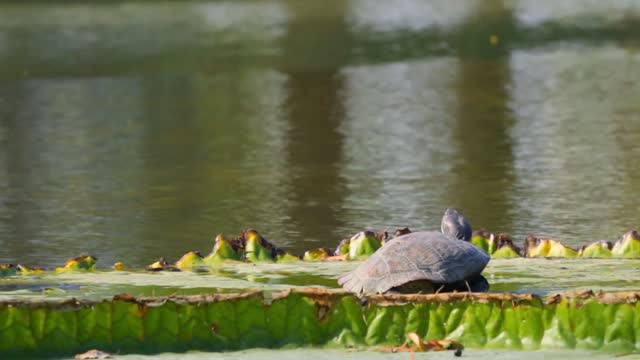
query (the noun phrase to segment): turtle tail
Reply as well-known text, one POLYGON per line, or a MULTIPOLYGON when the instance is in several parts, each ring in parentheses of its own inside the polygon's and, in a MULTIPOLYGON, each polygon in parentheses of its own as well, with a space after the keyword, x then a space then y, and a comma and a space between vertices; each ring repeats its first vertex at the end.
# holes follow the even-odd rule
POLYGON ((359 278, 355 276, 354 272, 349 272, 339 277, 337 281, 339 285, 340 285, 346 290, 353 293, 357 294, 361 294, 363 291, 363 286, 362 282, 359 278))

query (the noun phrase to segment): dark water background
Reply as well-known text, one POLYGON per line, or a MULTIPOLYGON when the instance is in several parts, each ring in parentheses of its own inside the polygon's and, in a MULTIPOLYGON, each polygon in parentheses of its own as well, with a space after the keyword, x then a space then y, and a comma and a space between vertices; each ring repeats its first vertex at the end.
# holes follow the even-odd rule
POLYGON ((474 226, 514 234, 518 240, 529 232, 553 236, 570 245, 615 238, 640 224, 640 1, 491 1, 367 0, 184 1, 6 2, 0 4, 0 261, 54 266, 83 251, 97 255, 103 267, 118 260, 142 266, 163 255, 172 260, 191 249, 209 252, 215 233, 238 234, 245 227, 257 228, 268 240, 297 253, 316 246, 334 246, 340 238, 365 228, 436 228, 446 206, 461 207, 474 226))

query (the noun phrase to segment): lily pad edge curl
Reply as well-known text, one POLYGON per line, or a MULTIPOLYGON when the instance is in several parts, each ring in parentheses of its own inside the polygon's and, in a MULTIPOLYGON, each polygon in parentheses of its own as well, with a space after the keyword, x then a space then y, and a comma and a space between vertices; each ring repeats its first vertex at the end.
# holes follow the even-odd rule
POLYGON ((373 348, 383 346, 400 346, 410 340, 409 333, 425 341, 447 339, 457 341, 466 348, 526 350, 549 349, 584 349, 611 352, 631 352, 640 350, 635 338, 640 331, 640 292, 568 292, 545 297, 528 294, 479 293, 455 293, 424 295, 372 295, 357 297, 344 291, 307 288, 289 290, 267 294, 259 291, 239 294, 218 294, 160 297, 139 297, 123 294, 101 301, 77 300, 0 301, 0 352, 7 355, 42 356, 70 355, 95 348, 114 353, 155 353, 167 351, 178 352, 190 350, 225 351, 253 348, 282 348, 316 346, 330 348, 373 348))

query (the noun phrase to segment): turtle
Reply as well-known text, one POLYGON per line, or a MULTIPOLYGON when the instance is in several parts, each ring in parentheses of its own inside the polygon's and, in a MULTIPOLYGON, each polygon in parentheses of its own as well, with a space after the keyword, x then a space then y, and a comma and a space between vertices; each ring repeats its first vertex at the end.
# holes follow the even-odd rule
POLYGON ((433 293, 458 291, 481 292, 488 291, 489 285, 481 273, 491 258, 483 251, 469 242, 472 233, 470 224, 458 210, 450 208, 445 211, 441 226, 441 232, 433 231, 414 232, 396 237, 388 242, 354 270, 339 277, 338 282, 345 290, 358 294, 375 293, 433 293))

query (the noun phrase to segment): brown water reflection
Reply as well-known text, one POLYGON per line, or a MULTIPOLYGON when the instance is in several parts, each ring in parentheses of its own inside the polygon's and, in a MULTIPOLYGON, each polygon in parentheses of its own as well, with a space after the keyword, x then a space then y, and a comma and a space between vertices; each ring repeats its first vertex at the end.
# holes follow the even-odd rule
POLYGON ((640 192, 640 42, 640 7, 635 1, 480 1, 464 2, 404 0, 394 3, 334 0, 313 5, 298 1, 126 2, 117 4, 13 3, 0 5, 0 262, 55 264, 82 251, 96 253, 104 265, 120 259, 141 266, 163 255, 172 259, 191 249, 208 251, 215 232, 238 233, 245 227, 255 227, 276 243, 299 252, 314 246, 333 246, 341 237, 362 229, 401 226, 424 229, 437 228, 442 211, 449 205, 462 208, 475 225, 523 236, 532 232, 553 235, 573 245, 603 238, 612 239, 639 224, 640 208, 634 203, 640 192))
POLYGON ((484 3, 478 3, 459 31, 464 34, 469 34, 460 39, 457 45, 460 59, 457 66, 455 86, 457 102, 455 128, 454 132, 456 152, 453 171, 456 179, 448 185, 452 204, 470 213, 479 214, 490 211, 491 216, 486 216, 481 225, 489 229, 512 228, 513 217, 518 216, 513 211, 515 199, 511 196, 516 180, 513 168, 513 140, 510 135, 512 127, 515 121, 512 110, 509 105, 512 76, 509 60, 510 54, 508 50, 517 26, 513 8, 506 7, 504 1, 488 1, 484 3), (503 204, 498 207, 491 207, 490 204, 503 204))

